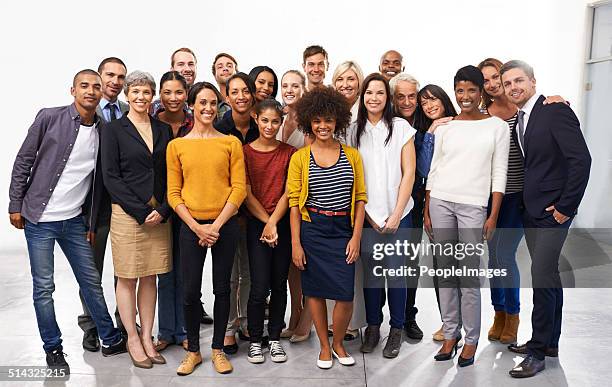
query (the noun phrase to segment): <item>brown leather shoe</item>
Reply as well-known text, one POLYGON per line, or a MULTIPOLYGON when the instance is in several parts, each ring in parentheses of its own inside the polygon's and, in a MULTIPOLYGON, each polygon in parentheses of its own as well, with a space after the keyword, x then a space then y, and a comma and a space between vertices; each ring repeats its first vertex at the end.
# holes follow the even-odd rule
POLYGON ((155 355, 157 356, 149 357, 149 358, 153 364, 157 364, 159 365, 163 364, 166 364, 166 359, 160 354, 155 355))
POLYGON ((151 359, 147 357, 145 360, 139 361, 135 360, 130 351, 128 347, 126 342, 126 345, 127 351, 132 362, 135 367, 140 368, 147 369, 151 369, 153 366, 151 359))
MULTIPOLYGON (((508 349, 512 352, 524 355, 528 355, 529 353, 527 346, 527 344, 512 344, 508 346, 508 349)), ((548 357, 558 357, 559 355, 558 348, 547 348, 545 352, 545 356, 548 357)))
POLYGON ((495 341, 500 340, 500 336, 501 336, 504 329, 505 324, 506 320, 506 312, 502 311, 495 311, 494 321, 491 327, 488 332, 488 339, 491 341, 495 341))
POLYGON ((439 330, 433 333, 433 340, 436 341, 440 342, 441 341, 445 341, 443 330, 443 325, 439 330))
POLYGON ((179 366, 177 370, 177 375, 183 376, 191 374, 198 365, 202 363, 202 358, 200 352, 192 352, 188 351, 179 366))
POLYGON ((232 372, 233 368, 230 362, 227 358, 225 354, 222 350, 214 349, 212 351, 212 362, 215 369, 218 373, 222 374, 226 374, 232 372))
POLYGON ((154 343, 155 350, 158 352, 160 352, 166 349, 171 343, 167 341, 159 339, 156 343, 154 343))
POLYGON ((186 338, 184 341, 183 339, 182 346, 185 351, 188 351, 188 341, 186 338))
POLYGON ((505 324, 499 340, 503 344, 512 344, 517 342, 517 334, 519 323, 519 313, 515 314, 506 314, 505 324))

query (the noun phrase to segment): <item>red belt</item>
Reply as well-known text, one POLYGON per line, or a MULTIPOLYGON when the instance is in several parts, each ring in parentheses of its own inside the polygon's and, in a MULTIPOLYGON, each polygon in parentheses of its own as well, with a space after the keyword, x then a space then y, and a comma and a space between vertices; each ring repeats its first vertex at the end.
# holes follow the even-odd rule
POLYGON ((307 208, 307 210, 311 212, 316 213, 327 216, 346 216, 350 214, 350 212, 346 211, 335 211, 321 210, 314 208, 307 208))

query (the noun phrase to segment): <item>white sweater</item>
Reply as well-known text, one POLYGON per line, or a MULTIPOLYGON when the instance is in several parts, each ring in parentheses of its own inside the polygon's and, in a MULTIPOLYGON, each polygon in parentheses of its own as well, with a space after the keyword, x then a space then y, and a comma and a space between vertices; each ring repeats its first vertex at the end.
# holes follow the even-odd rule
POLYGON ((430 191, 430 196, 442 200, 464 204, 486 206, 491 192, 505 192, 510 136, 508 124, 496 116, 481 120, 454 120, 445 125, 438 127, 435 133, 435 139, 434 152, 428 177, 426 189, 430 191))

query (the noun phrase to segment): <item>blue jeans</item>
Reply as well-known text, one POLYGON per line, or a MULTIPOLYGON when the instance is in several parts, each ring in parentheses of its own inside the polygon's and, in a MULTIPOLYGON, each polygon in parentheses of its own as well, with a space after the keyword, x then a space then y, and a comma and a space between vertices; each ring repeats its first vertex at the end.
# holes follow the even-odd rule
MULTIPOLYGON (((406 278, 396 278, 395 281, 404 281, 404 286, 398 286, 397 282, 394 282, 393 286, 389 286, 388 281, 394 281, 388 277, 387 280, 387 287, 375 288, 370 288, 364 287, 364 295, 366 314, 366 320, 369 325, 381 325, 383 320, 382 308, 385 297, 388 299, 390 314, 390 327, 402 329, 405 322, 405 312, 407 296, 406 282, 406 278)), ((412 215, 409 213, 400 221, 399 228, 412 228, 412 215)), ((363 228, 371 228, 371 225, 365 220, 363 228)), ((371 257, 366 257, 366 259, 371 259, 371 257)))
POLYGON ((181 223, 179 216, 172 216, 173 246, 173 269, 169 272, 158 276, 158 315, 159 333, 158 338, 171 343, 180 344, 187 338, 185 329, 183 303, 183 283, 179 244, 179 238, 181 223))
POLYGON ((94 262, 92 249, 86 239, 86 228, 82 216, 77 217, 63 221, 32 223, 26 220, 25 229, 25 235, 27 243, 33 281, 33 300, 40 334, 44 344, 43 348, 47 352, 60 348, 62 343, 61 333, 57 323, 52 295, 55 289, 54 280, 54 248, 56 240, 66 257, 76 278, 87 306, 96 325, 99 336, 106 347, 121 341, 121 334, 114 326, 106 305, 101 284, 101 279, 94 262))
POLYGON ((490 241, 488 241, 489 259, 488 268, 493 269, 507 269, 507 277, 494 277, 490 279, 490 287, 492 303, 495 311, 504 311, 509 314, 518 314, 520 310, 520 275, 516 259, 516 253, 520 242, 524 234, 522 216, 522 192, 504 195, 500 208, 496 231, 490 241))

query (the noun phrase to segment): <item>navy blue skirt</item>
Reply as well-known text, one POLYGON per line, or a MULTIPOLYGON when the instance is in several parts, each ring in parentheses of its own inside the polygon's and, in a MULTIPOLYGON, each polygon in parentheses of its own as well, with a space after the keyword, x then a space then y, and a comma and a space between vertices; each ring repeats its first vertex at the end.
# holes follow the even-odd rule
POLYGON ((310 212, 311 222, 302 221, 300 233, 301 241, 306 257, 305 270, 301 272, 301 279, 303 295, 313 297, 342 301, 353 301, 354 293, 355 264, 346 264, 346 248, 353 232, 351 224, 350 216, 328 216, 310 212))

